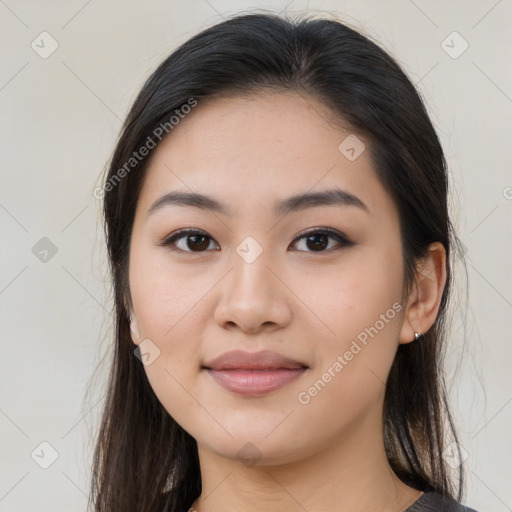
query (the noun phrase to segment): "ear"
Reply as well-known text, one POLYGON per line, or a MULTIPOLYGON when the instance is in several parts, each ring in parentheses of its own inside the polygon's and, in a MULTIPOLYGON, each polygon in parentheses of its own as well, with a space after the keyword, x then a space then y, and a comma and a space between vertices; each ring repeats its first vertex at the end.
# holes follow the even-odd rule
POLYGON ((137 321, 134 314, 130 299, 125 298, 124 303, 125 309, 129 317, 130 325, 130 329, 132 340, 135 345, 139 345, 140 341, 140 335, 137 321))
POLYGON ((131 313, 130 316, 130 326, 131 336, 133 341, 135 345, 139 345, 140 341, 140 337, 138 325, 135 317, 133 313, 131 313))
POLYGON ((436 320, 443 292, 446 282, 446 252, 444 246, 439 242, 435 242, 429 245, 428 253, 418 264, 413 288, 408 299, 404 319, 399 335, 399 343, 404 344, 415 340, 415 332, 423 334, 429 330, 436 320))
POLYGON ((130 325, 130 329, 132 340, 135 345, 139 345, 140 341, 140 337, 138 324, 134 313, 132 308, 125 304, 127 313, 128 313, 129 317, 130 325))

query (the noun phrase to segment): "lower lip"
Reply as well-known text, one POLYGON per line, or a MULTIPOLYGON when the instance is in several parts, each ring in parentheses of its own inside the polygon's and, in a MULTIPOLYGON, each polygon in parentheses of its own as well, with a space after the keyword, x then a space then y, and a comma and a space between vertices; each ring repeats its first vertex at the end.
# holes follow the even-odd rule
POLYGON ((277 389, 297 378, 305 372, 306 368, 299 368, 297 369, 256 370, 244 370, 240 369, 226 370, 217 370, 207 369, 207 372, 222 386, 228 390, 242 395, 253 396, 261 395, 277 389))

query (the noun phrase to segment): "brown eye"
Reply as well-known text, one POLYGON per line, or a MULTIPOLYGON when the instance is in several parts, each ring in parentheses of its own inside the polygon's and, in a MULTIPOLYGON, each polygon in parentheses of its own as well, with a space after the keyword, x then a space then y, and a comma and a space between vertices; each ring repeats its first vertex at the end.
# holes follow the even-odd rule
POLYGON ((162 242, 160 245, 165 246, 169 246, 173 250, 185 252, 205 252, 208 248, 213 240, 211 237, 202 232, 195 230, 182 230, 173 234, 162 242))
MULTIPOLYGON (((318 229, 305 231, 294 240, 294 246, 299 241, 305 240, 305 244, 306 250, 300 248, 300 252, 328 252, 353 245, 355 244, 345 236, 337 231, 327 228, 318 229), (334 247, 329 241, 334 241, 334 247)), ((174 233, 158 245, 169 247, 173 250, 180 252, 198 253, 207 251, 214 240, 210 236, 203 232, 196 230, 186 229, 174 233)))
POLYGON ((305 233, 303 233, 295 240, 298 241, 305 240, 305 246, 308 250, 304 252, 327 252, 349 246, 354 245, 347 237, 336 231, 324 228, 320 229, 311 230, 305 233), (334 247, 329 247, 329 241, 330 239, 335 241, 336 243, 334 247))

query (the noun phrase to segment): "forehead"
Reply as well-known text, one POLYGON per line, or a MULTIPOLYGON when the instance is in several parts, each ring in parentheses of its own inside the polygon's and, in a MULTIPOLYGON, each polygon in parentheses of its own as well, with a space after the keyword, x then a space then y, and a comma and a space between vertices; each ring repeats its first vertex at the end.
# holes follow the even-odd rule
POLYGON ((362 138, 334 123, 334 116, 323 104, 303 94, 289 92, 260 94, 252 96, 219 98, 201 102, 174 127, 172 131, 154 150, 147 168, 138 206, 146 212, 154 201, 169 191, 197 192, 210 195, 229 206, 231 212, 240 213, 244 210, 259 211, 268 205, 269 210, 280 199, 309 191, 340 188, 360 198, 371 209, 381 209, 390 199, 378 180, 370 157, 369 146, 362 138), (347 139, 360 155, 353 159, 344 151, 347 139))

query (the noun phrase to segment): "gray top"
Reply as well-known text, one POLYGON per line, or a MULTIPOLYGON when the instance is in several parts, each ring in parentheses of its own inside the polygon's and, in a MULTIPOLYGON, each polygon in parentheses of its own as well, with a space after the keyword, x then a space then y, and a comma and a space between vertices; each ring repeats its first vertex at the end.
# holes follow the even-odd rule
POLYGON ((426 492, 403 512, 478 512, 475 510, 465 506, 452 499, 445 497, 438 493, 432 492, 426 492))

